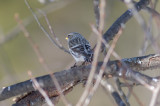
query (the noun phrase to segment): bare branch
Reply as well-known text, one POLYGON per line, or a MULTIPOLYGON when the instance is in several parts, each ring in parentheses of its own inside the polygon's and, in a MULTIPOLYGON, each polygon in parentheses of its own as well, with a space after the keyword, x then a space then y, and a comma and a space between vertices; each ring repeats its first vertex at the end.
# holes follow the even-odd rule
POLYGON ((25 2, 27 6, 32 13, 32 14, 34 17, 37 23, 46 36, 50 39, 48 40, 51 40, 54 45, 62 50, 67 53, 70 54, 70 52, 62 46, 58 45, 57 43, 49 34, 44 28, 39 21, 39 20, 36 15, 33 11, 29 4, 28 4, 27 0, 25 0, 25 2))
MULTIPOLYGON (((72 87, 80 82, 80 81, 87 80, 89 73, 90 73, 91 65, 86 65, 88 66, 81 66, 73 68, 59 72, 55 72, 54 75, 56 78, 63 92, 66 88, 68 88, 72 87)), ((159 80, 157 77, 156 79, 151 77, 146 76, 138 72, 134 71, 126 70, 122 70, 121 68, 120 61, 116 61, 110 61, 107 66, 107 71, 104 72, 104 73, 107 77, 108 75, 122 77, 132 81, 134 79, 135 81, 135 75, 137 79, 137 77, 139 77, 144 80, 147 84, 154 86, 156 86, 159 80), (125 74, 122 74, 123 73, 125 74)), ((28 80, 26 81, 12 85, 2 89, 0 92, 0 101, 1 101, 14 96, 28 92, 35 91, 33 84, 31 80, 28 80)), ((53 87, 52 89, 55 93, 55 95, 58 95, 59 93, 51 77, 49 76, 51 75, 46 75, 44 76, 38 77, 36 78, 37 82, 41 84, 40 86, 43 88, 49 87, 53 87)), ((154 61, 158 64, 152 64, 152 69, 159 67, 160 67, 160 63, 153 59, 152 62, 154 61)), ((96 73, 98 73, 100 68, 101 67, 103 63, 101 62, 100 61, 97 65, 96 73)), ((148 58, 148 56, 144 56, 140 59, 144 58, 141 60, 142 64, 144 59, 145 62, 145 58, 148 58)), ((132 62, 130 62, 128 63, 126 63, 133 68, 132 62)), ((158 55, 150 55, 149 54, 150 58, 157 56, 158 55)), ((136 60, 136 57, 133 58, 127 59, 128 60, 136 60)), ((139 69, 141 68, 140 64, 135 68, 139 69), (139 65, 139 68, 138 67, 139 65)), ((146 68, 144 67, 142 68, 146 69, 150 67, 146 66, 146 68)), ((137 57, 137 58, 141 58, 139 57, 137 57)), ((160 56, 159 57, 160 59, 160 56)), ((123 59, 122 60, 123 62, 123 59)), ((133 62, 134 64, 134 61, 133 62)))
POLYGON ((39 83, 34 79, 36 78, 33 78, 31 71, 28 71, 28 73, 32 80, 35 87, 35 89, 37 89, 42 95, 45 99, 48 105, 50 106, 54 106, 54 105, 49 98, 44 90, 40 87, 39 83))
MULTIPOLYGON (((61 0, 63 1, 59 1, 57 2, 51 3, 43 8, 42 7, 42 11, 44 11, 46 13, 50 13, 56 10, 60 9, 64 7, 70 3, 76 0, 61 0)), ((2 45, 16 37, 20 31, 19 27, 17 26, 16 26, 9 31, 8 32, 8 33, 4 35, 6 36, 2 36, 4 37, 0 39, 0 45, 2 45)), ((32 22, 33 20, 34 22, 34 18, 31 16, 27 17, 27 18, 23 20, 24 26, 26 26, 32 22)), ((37 12, 36 13, 38 18, 40 18, 43 16, 37 12)))
POLYGON ((160 67, 160 55, 158 54, 152 54, 148 55, 139 57, 130 58, 122 59, 121 61, 123 62, 129 67, 133 70, 142 71, 143 69, 143 71, 151 69, 156 69, 160 67))
MULTIPOLYGON (((114 78, 118 89, 120 95, 124 101, 126 105, 126 106, 130 106, 130 105, 129 101, 127 97, 123 91, 120 85, 121 84, 120 80, 116 77, 114 78)), ((130 88, 127 89, 129 89, 131 88, 128 86, 126 86, 130 88)))
POLYGON ((15 18, 24 34, 24 35, 27 39, 30 44, 35 52, 41 65, 43 66, 44 70, 48 73, 50 73, 51 77, 56 86, 56 87, 59 91, 60 93, 60 97, 61 97, 63 102, 66 106, 69 105, 70 105, 62 93, 62 91, 57 81, 57 80, 54 75, 51 74, 51 72, 52 74, 51 69, 50 70, 45 61, 45 60, 39 50, 39 48, 33 41, 30 36, 28 31, 26 29, 22 23, 23 22, 19 19, 19 15, 17 14, 15 14, 15 18))
MULTIPOLYGON (((91 99, 91 98, 96 90, 97 90, 98 87, 102 78, 105 68, 106 70, 106 65, 109 60, 110 57, 112 53, 119 38, 121 34, 120 32, 118 35, 117 33, 117 35, 114 39, 110 48, 107 54, 104 59, 103 63, 101 67, 98 75, 97 76, 96 81, 94 86, 90 91, 88 95, 88 97, 85 101, 84 106, 87 106, 89 103, 91 99), (89 101, 88 99, 89 97, 89 101)), ((120 31, 121 33, 121 30, 120 31)))
MULTIPOLYGON (((128 23, 128 21, 133 15, 132 10, 131 12, 129 8, 128 10, 119 17, 112 25, 104 34, 103 37, 106 41, 108 43, 110 43, 108 42, 114 38, 114 37, 118 32, 122 26, 121 25, 125 24, 127 21, 128 23)), ((139 2, 135 4, 135 7, 137 11, 139 11, 144 8, 149 4, 150 0, 140 0, 139 2)), ((104 46, 103 44, 102 50, 104 50, 104 46)))
MULTIPOLYGON (((128 98, 123 94, 125 104, 119 95, 109 83, 105 82, 105 85, 101 80, 104 76, 107 78, 115 77, 122 78, 127 81, 141 85, 147 88, 153 92, 153 97, 150 104, 152 106, 156 104, 158 95, 160 91, 160 85, 159 87, 160 78, 159 76, 153 77, 143 74, 140 72, 150 69, 155 69, 160 68, 160 55, 158 54, 153 54, 145 56, 130 58, 124 59, 120 59, 120 56, 113 51, 114 48, 119 36, 115 37, 116 34, 121 31, 122 26, 133 16, 135 16, 142 27, 146 35, 147 40, 150 40, 153 47, 157 53, 159 53, 159 49, 157 43, 148 30, 146 25, 143 20, 138 13, 142 8, 148 9, 148 11, 152 11, 146 7, 151 0, 141 0, 133 5, 130 0, 124 0, 124 2, 131 3, 127 6, 130 8, 122 15, 121 15, 102 37, 104 24, 104 4, 105 0, 101 0, 99 9, 99 0, 94 0, 94 9, 96 18, 96 22, 98 30, 92 26, 93 31, 98 35, 97 45, 95 50, 94 55, 93 63, 88 65, 84 65, 65 70, 40 77, 35 78, 35 80, 33 83, 33 78, 29 80, 4 88, 0 92, 0 101, 4 100, 17 95, 30 92, 30 93, 26 95, 14 104, 14 106, 29 105, 33 106, 38 105, 42 105, 47 101, 48 104, 52 105, 52 102, 56 103, 59 99, 61 97, 65 104, 69 105, 64 96, 65 94, 69 93, 72 88, 78 84, 82 82, 87 81, 86 88, 77 105, 78 106, 84 105, 88 105, 94 93, 100 84, 110 92, 118 105, 123 106, 126 104, 129 106, 128 98), (108 44, 113 38, 113 42, 103 62, 97 62, 101 46, 103 51, 105 46, 108 44), (108 61, 112 53, 119 60, 112 61, 108 61), (91 85, 93 80, 96 80, 95 86, 92 89, 91 85), (37 83, 39 90, 35 89, 35 83, 37 83), (102 42, 105 44, 102 46, 102 42), (50 98, 52 101, 51 103, 50 98)), ((53 42, 55 46, 59 48, 65 52, 69 53, 69 51, 62 46, 58 39, 55 35, 45 13, 44 16, 51 32, 55 39, 52 38, 49 34, 44 28, 39 21, 36 14, 33 11, 26 0, 25 1, 28 8, 29 8, 38 24, 41 29, 49 39, 53 42)), ((139 104, 143 105, 133 92, 131 92, 136 98, 139 104)), ((28 38, 28 33, 25 28, 22 29, 28 38)), ((40 54, 39 61, 43 63, 43 59, 40 54)), ((153 11, 157 16, 159 16, 159 12, 153 11)), ((120 87, 119 91, 120 90, 122 94, 123 92, 120 87)), ((51 69, 47 68, 46 69, 50 71, 51 69)), ((47 66, 45 63, 45 67, 47 66)))
POLYGON ((93 0, 94 11, 96 22, 97 29, 99 29, 99 23, 100 19, 99 6, 100 2, 99 4, 99 0, 93 0))
POLYGON ((100 82, 100 84, 104 87, 102 88, 106 88, 104 89, 112 94, 112 96, 116 102, 118 106, 127 106, 125 104, 117 92, 112 86, 112 85, 107 82, 107 80, 104 81, 103 78, 100 82))
MULTIPOLYGON (((87 84, 83 93, 80 99, 76 105, 77 106, 81 106, 83 103, 85 106, 85 100, 89 92, 91 85, 91 84, 93 80, 97 65, 99 53, 100 53, 100 50, 102 42, 101 43, 102 39, 101 41, 102 37, 102 34, 104 26, 104 22, 105 6, 105 1, 103 0, 101 0, 100 5, 99 16, 100 20, 99 18, 99 24, 97 32, 99 33, 95 33, 98 35, 97 44, 97 45, 94 52, 94 56, 93 60, 90 74, 87 81, 87 84)), ((94 31, 94 27, 92 26, 93 31, 94 31)), ((95 29, 96 31, 96 28, 95 29)))
POLYGON ((152 98, 149 106, 156 106, 157 104, 158 97, 160 93, 160 83, 159 81, 157 88, 156 86, 155 90, 153 90, 152 98))
MULTIPOLYGON (((27 105, 34 106, 41 106, 46 102, 44 98, 40 93, 39 91, 33 91, 29 93, 23 97, 14 104, 11 106, 29 106, 27 105)), ((57 104, 58 100, 59 102, 60 97, 58 96, 52 96, 54 93, 54 91, 52 90, 52 86, 51 88, 47 88, 43 90, 48 94, 48 96, 53 103, 56 104, 57 104)))
POLYGON ((54 37, 57 42, 58 45, 62 48, 64 48, 60 42, 58 38, 54 32, 54 31, 51 25, 50 24, 46 14, 44 13, 46 12, 44 12, 40 10, 39 10, 43 15, 45 18, 46 22, 48 25, 49 29, 51 33, 54 37))
POLYGON ((134 4, 131 0, 124 0, 124 1, 126 4, 129 9, 130 7, 130 12, 131 10, 133 14, 138 23, 139 23, 145 34, 145 39, 147 40, 144 40, 144 46, 143 44, 141 55, 144 54, 145 54, 146 50, 147 47, 145 46, 149 46, 147 44, 149 43, 146 41, 150 41, 152 47, 155 51, 156 53, 160 53, 159 48, 157 42, 155 42, 152 33, 151 35, 151 31, 147 28, 147 25, 142 17, 138 12, 134 4))

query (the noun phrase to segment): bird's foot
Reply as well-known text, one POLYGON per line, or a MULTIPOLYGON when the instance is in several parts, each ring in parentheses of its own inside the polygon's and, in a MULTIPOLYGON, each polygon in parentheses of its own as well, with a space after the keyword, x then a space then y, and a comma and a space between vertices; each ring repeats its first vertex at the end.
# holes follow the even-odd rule
POLYGON ((76 63, 72 66, 70 67, 73 68, 77 67, 76 63))

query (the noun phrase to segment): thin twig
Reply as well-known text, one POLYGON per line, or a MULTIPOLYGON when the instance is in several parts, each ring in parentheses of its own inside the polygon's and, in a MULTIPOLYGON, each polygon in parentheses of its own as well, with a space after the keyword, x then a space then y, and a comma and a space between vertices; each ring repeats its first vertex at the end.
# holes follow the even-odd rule
POLYGON ((90 75, 89 75, 85 89, 81 97, 80 98, 80 99, 76 105, 77 106, 81 106, 84 102, 88 94, 89 90, 91 86, 91 84, 93 80, 95 72, 97 66, 97 62, 101 46, 102 33, 104 25, 104 13, 105 15, 104 11, 105 5, 105 1, 103 0, 101 0, 100 5, 100 18, 99 27, 98 31, 99 30, 97 42, 97 45, 94 52, 94 56, 91 69, 90 75))
MULTIPOLYGON (((131 12, 129 8, 128 10, 119 17, 112 25, 103 35, 103 37, 108 44, 115 36, 121 28, 123 24, 124 24, 129 21, 129 20, 133 15, 132 10, 131 12)), ((139 2, 135 4, 135 6, 137 9, 137 11, 139 11, 144 8, 147 7, 147 6, 150 2, 150 0, 140 0, 139 2)), ((102 46, 102 50, 104 50, 104 47, 106 46, 102 46)))
MULTIPOLYGON (((158 45, 154 40, 153 36, 148 29, 146 24, 144 20, 140 14, 138 13, 137 8, 136 6, 135 8, 134 2, 133 4, 132 0, 124 0, 124 1, 129 9, 130 9, 130 12, 131 10, 133 14, 138 23, 139 23, 144 31, 144 32, 146 36, 147 40, 144 41, 150 40, 152 47, 155 51, 156 53, 160 53, 160 51, 158 45)), ((141 56, 142 54, 146 54, 143 52, 142 52, 141 56)), ((144 43, 145 45, 146 46, 147 46, 146 43, 144 43)), ((144 49, 145 48, 147 47, 144 47, 144 49)), ((142 50, 144 51, 146 50, 142 50)))
MULTIPOLYGON (((112 54, 116 59, 121 60, 121 57, 113 50, 112 54)), ((109 49, 110 47, 110 46, 102 37, 102 41, 106 48, 109 49)))
MULTIPOLYGON (((121 97, 122 97, 123 100, 123 99, 126 105, 126 106, 130 106, 130 104, 129 101, 127 97, 123 91, 120 85, 121 83, 120 80, 117 77, 114 78, 119 92, 120 92, 119 94, 120 94, 121 97)), ((127 87, 128 87, 128 86, 127 87)), ((129 89, 129 88, 128 89, 129 89)))
MULTIPOLYGON (((150 90, 153 91, 155 90, 155 86, 148 84, 141 76, 140 78, 137 74, 137 76, 133 76, 135 80, 139 82, 139 83, 143 85, 150 90)), ((157 80, 159 79, 154 79, 157 80)), ((156 83, 156 85, 157 85, 157 84, 156 83)))
MULTIPOLYGON (((126 79, 134 82, 132 77, 135 76, 141 77, 149 84, 155 87, 160 80, 160 77, 149 77, 149 78, 140 73, 142 71, 144 71, 148 69, 155 69, 160 68, 160 55, 156 54, 158 55, 150 55, 146 56, 136 57, 125 59, 112 61, 109 61, 107 65, 107 69, 104 73, 104 75, 108 76, 109 75, 120 77, 123 77, 121 76, 117 76, 120 72, 125 74, 123 75, 125 76, 122 76, 126 78, 126 79), (120 68, 122 67, 120 61, 123 61, 130 67, 131 66, 130 70, 131 69, 138 69, 135 71, 131 73, 128 69, 129 74, 128 72, 126 75, 125 72, 127 70, 120 68), (141 65, 138 64, 139 59, 141 63, 145 63, 141 65), (149 65, 149 66, 147 65, 148 63, 149 65), (132 68, 135 67, 137 68, 132 68), (142 68, 143 70, 140 69, 142 68), (127 60, 125 61, 123 60, 127 60), (148 61, 149 60, 151 61, 148 61), (141 70, 138 70, 139 69, 141 70)), ((89 75, 91 67, 91 64, 88 64, 90 65, 76 67, 74 68, 53 73, 57 80, 63 92, 68 86, 73 87, 73 86, 81 81, 86 80, 86 79, 89 75)), ((30 80, 26 80, 28 81, 21 82, 4 88, 0 90, 0 101, 10 98, 14 96, 35 90, 33 86, 32 87, 32 83, 30 80)), ((36 79, 38 82, 43 84, 42 87, 42 88, 49 87, 53 87, 53 89, 56 93, 56 95, 60 93, 58 91, 56 88, 55 83, 54 85, 52 78, 49 76, 51 75, 43 75, 45 76, 37 77, 36 79)), ((96 73, 98 73, 103 63, 98 61, 96 69, 96 73)))
POLYGON ((151 98, 150 105, 148 106, 156 106, 157 101, 159 98, 158 97, 160 93, 160 82, 156 85, 159 85, 153 90, 152 94, 153 92, 152 96, 152 100, 151 98))
MULTIPOLYGON (((113 50, 112 54, 116 59, 121 60, 121 57, 113 50)), ((110 45, 103 38, 102 41, 106 48, 110 48, 110 45)), ((133 95, 139 104, 142 106, 142 103, 138 100, 138 98, 136 95, 133 91, 130 93, 129 94, 134 93, 134 95, 133 95)), ((125 59, 124 61, 121 61, 122 63, 127 66, 126 63, 128 63, 129 62, 129 60, 126 61, 125 59), (124 61, 125 61, 125 62, 124 61)), ((138 63, 138 60, 140 63, 141 59, 138 59, 137 62, 134 62, 134 63, 138 63)), ((98 34, 98 31, 95 30, 94 32, 98 34)), ((130 91, 131 88, 129 86, 127 86, 130 91)), ((132 67, 133 68, 133 67, 135 68, 134 66, 132 67)), ((123 59, 122 60, 123 60, 123 59)), ((135 82, 134 83, 135 83, 135 82)), ((139 84, 138 84, 139 85, 139 84)))
POLYGON ((39 26, 44 33, 49 39, 50 40, 51 40, 54 45, 62 50, 67 53, 70 54, 70 52, 62 46, 62 47, 59 45, 57 43, 49 34, 44 28, 39 21, 39 20, 36 15, 33 11, 29 4, 27 0, 25 0, 25 2, 29 10, 30 10, 36 21, 39 26))
POLYGON ((57 80, 54 75, 51 74, 51 72, 52 74, 51 69, 50 70, 45 61, 45 60, 39 50, 39 48, 34 42, 31 38, 28 31, 27 31, 22 22, 19 18, 19 15, 17 14, 15 14, 15 18, 24 34, 30 44, 35 52, 40 63, 43 67, 46 72, 49 73, 50 73, 51 77, 56 86, 56 87, 60 93, 60 97, 62 98, 63 103, 67 106, 69 106, 71 104, 69 103, 68 102, 63 94, 63 93, 59 84, 57 80))
MULTIPOLYGON (((151 18, 155 19, 156 22, 155 23, 157 26, 157 28, 160 28, 160 13, 159 13, 155 10, 155 6, 153 6, 151 7, 153 8, 147 7, 143 10, 146 10, 147 11, 147 13, 148 11, 151 16, 149 17, 153 17, 151 18)), ((158 29, 157 32, 158 30, 158 34, 157 37, 154 38, 154 41, 157 42, 159 38, 160 33, 158 29)), ((145 47, 149 47, 144 49, 148 49, 151 45, 152 46, 150 43, 149 45, 147 41, 147 45, 149 46, 143 46, 145 47)), ((149 24, 150 27, 153 27, 151 26, 153 25, 149 24)), ((157 4, 155 0, 155 2, 154 5, 157 4)))
POLYGON ((89 93, 88 96, 85 101, 84 106, 87 106, 88 105, 90 100, 91 100, 91 98, 96 90, 97 90, 98 87, 102 78, 102 76, 104 72, 104 71, 106 68, 106 66, 107 62, 108 62, 113 50, 114 49, 117 42, 117 41, 122 33, 121 31, 123 30, 120 30, 120 31, 117 35, 113 40, 112 44, 109 50, 108 51, 108 52, 105 58, 104 59, 102 66, 101 66, 99 74, 97 75, 96 82, 94 85, 94 86, 89 93))
POLYGON ((103 80, 103 78, 100 82, 100 83, 105 89, 106 90, 111 94, 112 94, 112 96, 116 102, 118 106, 126 106, 122 99, 121 99, 119 95, 111 84, 108 83, 107 80, 103 80))
POLYGON ((42 94, 46 101, 49 106, 54 106, 54 105, 47 95, 45 91, 41 88, 39 84, 36 80, 32 75, 32 72, 30 71, 28 71, 28 74, 31 78, 33 82, 35 89, 39 89, 37 90, 42 94))
POLYGON ((91 69, 90 74, 89 74, 85 89, 81 97, 76 106, 80 106, 84 103, 83 102, 87 96, 90 88, 91 86, 92 81, 94 77, 95 72, 97 65, 98 60, 97 62, 99 54, 101 45, 101 37, 100 36, 102 35, 99 35, 97 42, 98 42, 94 52, 94 56, 91 69))
POLYGON ((100 1, 98 0, 93 0, 94 12, 96 21, 96 25, 97 29, 99 29, 99 25, 100 17, 99 7, 100 1))
POLYGON ((54 32, 54 31, 51 25, 50 24, 50 23, 47 17, 46 13, 41 10, 39 10, 40 14, 41 12, 42 14, 45 18, 46 22, 48 25, 49 29, 51 33, 54 37, 56 40, 58 45, 62 48, 64 48, 58 38, 54 32))
MULTIPOLYGON (((63 1, 59 1, 57 2, 51 3, 48 5, 47 5, 43 8, 42 9, 45 13, 49 13, 54 12, 54 11, 62 8, 74 1, 76 0, 61 0, 63 1)), ((20 31, 19 27, 17 26, 16 26, 9 31, 8 32, 8 33, 4 35, 6 36, 2 36, 4 37, 0 39, 0 45, 2 45, 16 37, 20 31)), ((30 24, 30 22, 31 24, 33 20, 34 22, 34 18, 30 16, 28 17, 23 20, 24 26, 26 26, 30 24)), ((43 16, 41 15, 40 15, 37 11, 36 13, 38 18, 40 18, 43 16)))

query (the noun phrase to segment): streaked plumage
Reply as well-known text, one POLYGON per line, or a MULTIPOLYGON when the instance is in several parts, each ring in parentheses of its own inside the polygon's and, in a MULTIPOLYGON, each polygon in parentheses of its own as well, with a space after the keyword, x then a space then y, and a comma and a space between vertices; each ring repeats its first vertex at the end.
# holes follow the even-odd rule
POLYGON ((86 62, 84 61, 88 62, 91 62, 93 57, 93 53, 91 49, 91 47, 88 41, 80 34, 76 32, 71 32, 73 33, 68 34, 66 38, 68 40, 68 44, 69 50, 71 54, 74 58, 76 61, 77 62, 86 62))

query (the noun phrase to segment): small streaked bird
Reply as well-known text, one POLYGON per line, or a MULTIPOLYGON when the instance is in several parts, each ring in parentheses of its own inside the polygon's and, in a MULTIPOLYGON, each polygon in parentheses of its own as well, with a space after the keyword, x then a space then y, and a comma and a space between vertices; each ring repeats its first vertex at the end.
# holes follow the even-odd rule
POLYGON ((91 47, 88 41, 80 34, 76 32, 71 32, 73 33, 69 33, 66 38, 68 42, 68 46, 70 53, 74 58, 76 61, 77 62, 92 62, 93 56, 93 50, 92 52, 91 47))

